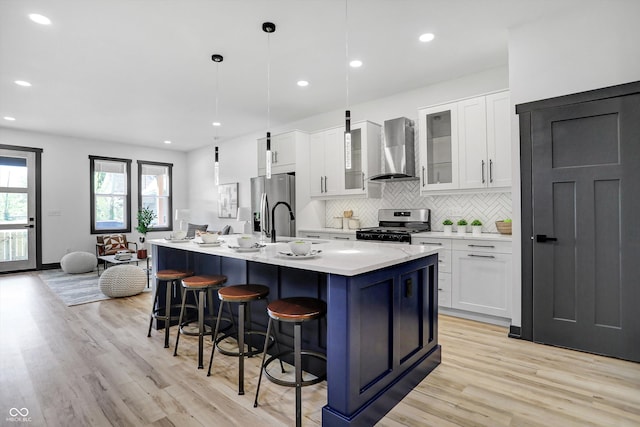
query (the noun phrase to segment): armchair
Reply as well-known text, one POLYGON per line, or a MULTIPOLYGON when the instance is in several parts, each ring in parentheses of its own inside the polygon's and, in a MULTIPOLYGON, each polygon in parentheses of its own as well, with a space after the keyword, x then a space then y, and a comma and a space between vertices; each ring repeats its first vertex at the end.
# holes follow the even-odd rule
POLYGON ((104 235, 96 236, 97 241, 96 246, 96 256, 115 255, 119 251, 125 250, 132 253, 137 253, 137 242, 128 242, 125 234, 112 234, 110 235, 104 235))

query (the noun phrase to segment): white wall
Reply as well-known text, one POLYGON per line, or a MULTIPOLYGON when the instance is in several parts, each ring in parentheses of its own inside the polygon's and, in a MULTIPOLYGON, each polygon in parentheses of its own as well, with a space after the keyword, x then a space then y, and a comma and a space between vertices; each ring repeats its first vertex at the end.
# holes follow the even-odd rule
MULTIPOLYGON (((386 120, 402 116, 417 120, 417 110, 422 107, 508 88, 508 69, 504 66, 468 76, 365 103, 351 106, 352 121, 368 120, 381 124, 386 120)), ((211 146, 190 152, 188 156, 189 172, 189 203, 192 213, 197 212, 197 219, 209 224, 212 229, 220 229, 223 225, 231 224, 234 228, 238 225, 237 221, 217 219, 217 189, 213 184, 213 142, 211 146)), ((239 182, 239 206, 250 206, 250 178, 257 175, 257 139, 263 137, 264 133, 257 133, 219 143, 220 157, 221 183, 239 182)), ((297 198, 297 229, 325 227, 325 203, 321 201, 312 201, 309 197, 308 164, 308 145, 297 147, 297 171, 296 176, 297 198)), ((340 125, 344 115, 344 110, 335 110, 271 129, 273 134, 296 129, 307 132, 311 132, 340 125)))
MULTIPOLYGON (((96 235, 91 235, 90 212, 90 170, 89 155, 132 159, 132 231, 137 224, 136 218, 137 206, 137 160, 142 160, 173 163, 174 206, 187 206, 187 197, 186 154, 162 149, 154 149, 131 145, 32 132, 26 132, 0 127, 0 144, 38 148, 43 149, 42 158, 42 217, 39 225, 42 231, 42 264, 57 263, 66 252, 81 251, 95 252, 96 235), (59 211, 60 215, 49 215, 54 211, 59 211)), ((139 235, 135 230, 128 235, 136 242, 139 235)), ((165 233, 148 233, 149 238, 160 237, 165 233)))
MULTIPOLYGON (((637 22, 640 12, 640 2, 633 0, 610 0, 594 3, 566 14, 547 18, 512 29, 509 34, 509 77, 512 101, 515 105, 523 103, 640 80, 640 57, 638 45, 640 38, 640 27, 637 22)), ((514 272, 513 307, 513 325, 521 326, 521 285, 520 194, 519 141, 517 117, 514 112, 512 129, 514 145, 512 149, 513 167, 513 187, 512 196, 514 219, 513 226, 514 272)))

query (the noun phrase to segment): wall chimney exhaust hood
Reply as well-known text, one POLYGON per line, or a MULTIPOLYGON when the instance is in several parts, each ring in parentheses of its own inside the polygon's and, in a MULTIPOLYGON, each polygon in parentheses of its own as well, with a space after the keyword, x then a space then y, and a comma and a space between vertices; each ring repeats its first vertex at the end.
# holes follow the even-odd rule
POLYGON ((401 181, 418 180, 415 174, 414 122, 406 117, 384 121, 384 167, 385 173, 370 177, 371 181, 401 181))

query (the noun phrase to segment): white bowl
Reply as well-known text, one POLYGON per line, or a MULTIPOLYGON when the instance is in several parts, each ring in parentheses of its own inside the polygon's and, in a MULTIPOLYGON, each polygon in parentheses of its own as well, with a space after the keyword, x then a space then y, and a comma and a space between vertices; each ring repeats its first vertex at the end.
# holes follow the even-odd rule
POLYGON ((311 249, 311 245, 309 242, 303 241, 290 241, 289 244, 290 250, 296 255, 308 255, 311 249))
POLYGON ((200 236, 203 242, 206 243, 213 243, 217 242, 218 238, 219 235, 216 233, 201 233, 200 236))
POLYGON ((256 241, 256 239, 252 236, 242 236, 237 238, 237 242, 239 247, 244 248, 249 248, 255 245, 256 241))
POLYGON ((185 238, 187 233, 184 231, 173 231, 170 235, 170 239, 173 240, 181 240, 185 238))

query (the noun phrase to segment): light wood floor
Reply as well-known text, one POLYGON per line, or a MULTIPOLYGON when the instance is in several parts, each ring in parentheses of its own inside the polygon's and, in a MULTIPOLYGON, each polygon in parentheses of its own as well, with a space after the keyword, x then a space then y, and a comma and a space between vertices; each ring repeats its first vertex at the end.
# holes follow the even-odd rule
MULTIPOLYGON (((180 355, 173 358, 171 349, 163 349, 163 335, 155 331, 149 339, 146 334, 151 294, 147 294, 66 308, 33 273, 0 276, 0 425, 19 425, 6 419, 11 408, 28 408, 32 426, 281 426, 294 424, 294 390, 265 381, 261 393, 261 406, 252 408, 259 358, 247 359, 246 396, 237 396, 237 360, 217 354, 212 377, 196 367, 197 340, 191 337, 181 340, 180 355)), ((379 426, 640 426, 640 364, 611 359, 507 338, 504 328, 449 317, 441 316, 439 333, 443 363, 380 422, 379 426)), ((321 408, 327 399, 325 383, 303 389, 304 424, 310 426, 321 424, 321 408)), ((211 346, 208 341, 205 356, 208 360, 211 346)))

